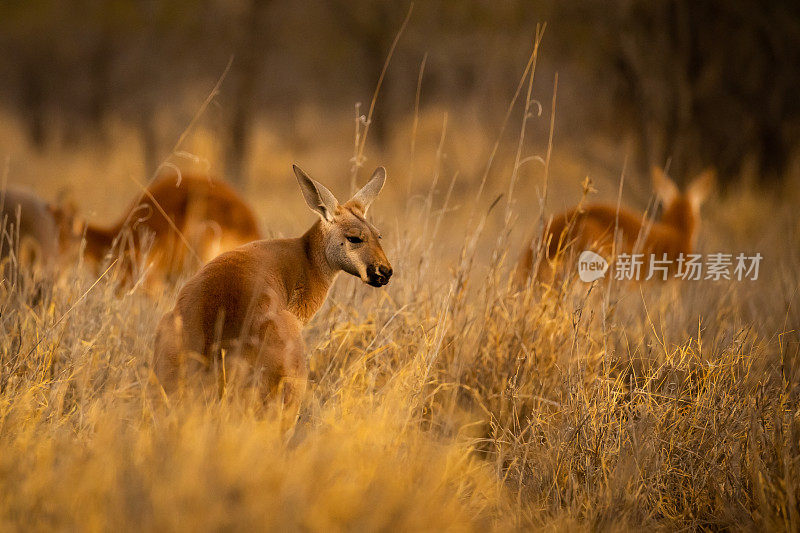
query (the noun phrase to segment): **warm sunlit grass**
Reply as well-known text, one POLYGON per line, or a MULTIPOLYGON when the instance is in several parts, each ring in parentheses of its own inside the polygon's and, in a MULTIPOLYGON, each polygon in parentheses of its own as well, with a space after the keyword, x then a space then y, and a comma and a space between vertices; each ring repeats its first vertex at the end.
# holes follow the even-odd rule
MULTIPOLYGON (((709 203, 700 241, 704 251, 761 252, 765 257, 759 281, 590 286, 577 281, 519 292, 509 287, 509 275, 522 241, 540 216, 537 196, 544 178, 539 160, 525 164, 510 204, 506 195, 489 210, 498 193, 507 191, 516 142, 503 143, 484 195, 474 197, 492 140, 479 132, 459 135, 459 122, 451 116, 443 145, 438 115, 421 127, 412 177, 407 146, 400 142, 378 162, 389 168, 389 183, 373 209, 396 273, 388 287, 374 290, 343 274, 306 332, 312 378, 296 431, 288 442, 254 399, 237 395, 169 402, 147 390, 154 326, 174 300, 174 289, 154 300, 137 291, 119 296, 112 280, 103 279, 84 295, 96 279, 79 263, 64 265, 53 284, 0 287, 0 529, 193 530, 311 529, 315 530, 576 528, 692 528, 795 529, 800 526, 800 362, 798 358, 800 235, 792 194, 776 197, 741 189, 709 203)), ((295 235, 312 222, 288 173, 290 159, 258 155, 264 178, 254 180, 252 198, 269 234, 295 235)), ((108 194, 84 195, 94 171, 76 156, 63 175, 40 176, 33 186, 51 192, 71 182, 83 209, 109 218, 128 201, 118 194, 99 210, 89 206, 108 194)), ((349 185, 347 143, 341 144, 334 167, 325 167, 326 151, 309 149, 299 158, 310 172, 343 197, 349 185)), ((554 153, 549 211, 579 199, 582 176, 568 170, 575 162, 554 153)), ((265 133, 260 142, 280 155, 290 151, 265 133)), ((125 146, 107 156, 120 169, 127 165, 125 146)), ((648 189, 635 178, 625 187, 624 204, 633 205, 628 188, 648 189)), ((602 197, 616 198, 616 184, 600 183, 602 197)), ((18 180, 20 161, 11 161, 8 181, 18 180)), ((134 181, 101 186, 136 191, 134 181)))
MULTIPOLYGON (((70 268, 40 302, 31 306, 30 292, 3 292, 0 404, 0 524, 8 528, 175 529, 261 528, 360 529, 473 529, 542 526, 730 527, 787 528, 797 524, 796 488, 800 479, 796 290, 797 254, 770 247, 762 281, 611 288, 573 284, 561 292, 537 287, 526 295, 507 291, 507 265, 498 260, 494 269, 472 262, 474 229, 446 237, 467 244, 460 262, 440 257, 426 240, 422 223, 414 220, 390 249, 398 275, 385 290, 374 290, 342 277, 307 333, 311 354, 312 381, 295 437, 288 443, 246 398, 232 397, 167 405, 146 393, 153 329, 159 315, 171 304, 171 293, 154 302, 139 294, 117 297, 111 285, 102 280, 61 323, 55 323, 93 280, 84 272, 70 268)), ((758 246, 774 243, 779 228, 766 228, 758 246)), ((477 245, 493 247, 497 236, 477 235, 477 245)), ((501 258, 506 246, 501 238, 497 250, 501 258)))

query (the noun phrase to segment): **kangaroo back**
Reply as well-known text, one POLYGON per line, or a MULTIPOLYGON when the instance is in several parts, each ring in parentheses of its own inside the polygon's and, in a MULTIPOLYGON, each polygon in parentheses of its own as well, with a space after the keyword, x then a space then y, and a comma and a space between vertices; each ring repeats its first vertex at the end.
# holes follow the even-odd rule
POLYGON ((98 264, 109 253, 118 253, 125 263, 122 268, 125 277, 131 276, 144 248, 149 247, 149 256, 155 276, 161 279, 170 279, 190 268, 195 268, 223 252, 230 250, 244 243, 260 239, 261 235, 255 215, 242 198, 225 182, 195 175, 183 175, 180 181, 176 175, 165 175, 156 180, 131 205, 115 224, 105 227, 89 224, 85 225, 86 255, 98 264))
MULTIPOLYGON (((661 201, 662 213, 659 220, 651 222, 644 213, 607 204, 595 204, 583 207, 577 207, 555 216, 542 235, 543 252, 535 275, 541 280, 551 277, 577 254, 584 250, 591 250, 610 260, 618 253, 642 253, 648 256, 652 254, 660 258, 665 254, 669 260, 674 260, 681 254, 691 253, 695 245, 699 226, 700 207, 714 187, 714 171, 708 170, 699 175, 682 193, 672 180, 659 169, 653 167, 652 174, 654 190, 661 201)), ((533 249, 534 240, 530 239, 516 266, 515 279, 518 286, 523 286, 533 272, 537 258, 533 249)))
POLYGON ((55 219, 46 202, 30 191, 19 189, 9 189, 0 193, 0 226, 2 226, 2 238, 0 238, 0 262, 19 251, 21 257, 17 258, 21 266, 31 269, 35 263, 42 266, 52 265, 58 257, 58 233, 55 219))

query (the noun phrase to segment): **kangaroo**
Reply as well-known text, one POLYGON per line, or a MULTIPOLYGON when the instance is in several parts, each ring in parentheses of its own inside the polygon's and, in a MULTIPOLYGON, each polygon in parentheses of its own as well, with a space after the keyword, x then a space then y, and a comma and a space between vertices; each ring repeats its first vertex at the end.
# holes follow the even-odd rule
MULTIPOLYGON (((184 174, 179 181, 175 175, 164 175, 153 182, 116 223, 108 227, 86 224, 82 231, 85 236, 85 254, 93 263, 100 264, 107 254, 117 252, 124 260, 122 269, 123 281, 133 276, 135 266, 141 258, 142 249, 149 243, 154 278, 164 280, 174 278, 191 264, 192 252, 196 254, 194 258, 202 264, 219 254, 261 237, 256 218, 244 200, 227 183, 202 176, 184 174)), ((61 228, 74 226, 70 214, 57 213, 61 228)))
MULTIPOLYGON (((666 258, 673 261, 681 254, 690 254, 695 247, 700 221, 700 208, 715 186, 715 171, 708 169, 695 178, 682 193, 675 183, 659 168, 653 167, 651 171, 654 189, 662 204, 662 216, 647 229, 647 221, 644 214, 606 204, 596 204, 583 207, 577 207, 555 216, 543 235, 544 255, 536 275, 541 280, 555 273, 559 257, 569 251, 592 250, 608 259, 613 249, 618 253, 643 253, 648 257, 652 254, 659 259, 666 258), (615 230, 618 230, 619 238, 615 243, 615 230)), ((534 267, 533 239, 530 239, 518 262, 515 275, 518 286, 523 286, 531 275, 534 267)))
POLYGON ((384 185, 386 174, 382 166, 376 169, 369 182, 346 203, 340 204, 329 190, 297 167, 292 166, 307 205, 319 218, 304 235, 296 238, 255 241, 223 254, 206 264, 180 290, 174 308, 162 317, 156 333, 153 366, 156 376, 166 392, 173 391, 189 365, 208 368, 220 362, 222 353, 236 356, 245 361, 259 386, 266 387, 267 397, 279 399, 286 413, 295 418, 305 390, 308 371, 301 331, 326 299, 329 289, 340 271, 359 277, 365 283, 374 287, 386 285, 392 275, 392 268, 380 244, 381 234, 366 218, 367 210, 384 185))
POLYGON ((58 231, 55 219, 47 203, 30 191, 22 189, 8 189, 0 192, 0 241, 0 263, 11 257, 15 258, 16 263, 24 268, 29 269, 36 265, 48 267, 54 264, 58 256, 58 231))

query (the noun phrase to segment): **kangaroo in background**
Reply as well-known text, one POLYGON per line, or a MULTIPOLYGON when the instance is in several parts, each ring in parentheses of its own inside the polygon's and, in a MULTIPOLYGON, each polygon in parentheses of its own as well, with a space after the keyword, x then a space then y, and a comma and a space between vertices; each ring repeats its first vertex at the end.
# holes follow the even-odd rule
MULTIPOLYGON (((116 253, 123 259, 122 272, 123 280, 129 280, 135 274, 135 265, 140 263, 142 253, 148 244, 153 272, 158 279, 171 279, 183 272, 194 260, 202 264, 224 251, 230 250, 244 243, 260 239, 261 235, 255 216, 250 208, 231 186, 224 182, 197 175, 183 175, 180 181, 176 175, 163 175, 153 182, 116 223, 105 227, 86 223, 79 232, 85 234, 85 256, 98 265, 110 253, 116 253)), ((61 234, 70 233, 74 223, 72 215, 64 210, 56 210, 56 215, 62 230, 61 234)))
MULTIPOLYGON (((610 255, 613 249, 616 253, 634 253, 653 254, 660 260, 665 253, 668 260, 674 260, 681 254, 691 253, 696 244, 700 220, 700 207, 713 190, 715 183, 715 172, 709 168, 696 177, 682 193, 676 184, 659 168, 653 167, 651 171, 654 190, 662 203, 662 217, 647 228, 649 222, 644 214, 609 204, 596 204, 572 209, 555 216, 543 234, 544 255, 541 260, 536 276, 541 280, 555 274, 561 256, 574 251, 591 250, 611 260, 610 255), (615 248, 615 230, 620 234, 615 248)), ((523 286, 533 273, 534 261, 533 239, 530 239, 517 264, 515 279, 518 286, 523 286)))
POLYGON ((297 238, 255 241, 219 256, 207 264, 187 282, 180 291, 174 308, 163 316, 157 329, 152 368, 166 392, 174 390, 189 365, 208 367, 221 361, 221 351, 243 360, 259 386, 265 387, 269 397, 277 397, 293 425, 305 390, 308 371, 301 330, 322 305, 333 282, 340 271, 359 277, 366 284, 377 287, 387 284, 392 274, 392 268, 380 244, 381 232, 366 219, 367 210, 384 185, 386 175, 384 167, 377 168, 369 182, 346 203, 340 204, 329 190, 294 165, 294 171, 307 205, 320 217, 306 233, 297 238))
POLYGON ((23 268, 31 269, 36 265, 43 267, 51 267, 58 259, 58 230, 55 218, 48 203, 29 190, 14 188, 10 188, 0 192, 0 257, 0 263, 13 257, 16 264, 23 268))

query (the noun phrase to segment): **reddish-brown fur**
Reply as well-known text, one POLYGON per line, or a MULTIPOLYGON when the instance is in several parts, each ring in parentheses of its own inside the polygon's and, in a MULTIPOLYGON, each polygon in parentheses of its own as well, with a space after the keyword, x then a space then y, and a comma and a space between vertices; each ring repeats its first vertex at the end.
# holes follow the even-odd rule
POLYGON ((109 252, 118 253, 125 263, 122 272, 129 276, 132 271, 131 257, 138 263, 141 250, 149 238, 153 240, 149 251, 153 272, 159 278, 171 278, 187 268, 206 262, 220 253, 261 238, 256 218, 248 205, 227 183, 202 176, 184 174, 180 180, 174 175, 163 176, 154 181, 115 224, 105 227, 89 224, 85 226, 85 253, 91 260, 100 263, 109 252))
POLYGON ((290 416, 286 420, 292 424, 306 386, 307 368, 301 330, 321 306, 338 272, 345 271, 376 287, 388 283, 392 270, 379 242, 380 234, 365 218, 368 207, 383 185, 386 171, 379 167, 369 183, 347 203, 340 205, 329 191, 296 168, 295 172, 308 205, 321 217, 305 234, 297 238, 252 242, 219 256, 207 264, 184 285, 172 310, 163 317, 157 329, 154 352, 154 371, 165 391, 174 390, 186 372, 221 364, 223 352, 226 360, 244 366, 257 385, 265 387, 271 397, 280 392, 279 405, 285 405, 290 416))
POLYGON ((307 371, 301 329, 323 303, 335 273, 320 268, 315 261, 289 262, 286 258, 307 256, 308 252, 318 246, 312 243, 319 240, 319 222, 301 238, 254 242, 221 255, 203 267, 180 291, 174 310, 163 319, 157 331, 156 346, 168 346, 155 361, 155 370, 166 390, 174 389, 188 361, 176 359, 190 354, 201 355, 202 366, 211 365, 222 349, 232 358, 240 355, 251 368, 263 370, 263 383, 272 392, 284 379, 284 402, 293 403, 303 396, 307 371))
MULTIPOLYGON (((714 176, 713 171, 706 171, 691 183, 684 194, 658 169, 653 169, 654 187, 661 198, 663 206, 661 219, 650 223, 644 214, 606 204, 596 204, 572 209, 555 216, 543 235, 546 251, 540 263, 537 275, 542 280, 547 273, 552 274, 559 256, 586 250, 594 251, 607 259, 612 259, 611 253, 641 253, 648 257, 652 254, 660 260, 665 253, 668 260, 674 261, 681 253, 688 254, 693 250, 699 224, 699 207, 713 186, 714 176), (615 231, 619 238, 615 243, 615 231)), ((535 261, 532 238, 520 257, 516 272, 517 283, 523 285, 531 275, 535 261)))
POLYGON ((19 265, 27 269, 33 268, 35 264, 44 267, 52 267, 57 259, 58 251, 57 245, 58 235, 55 219, 47 203, 30 190, 9 188, 0 192, 0 250, 0 263, 12 255, 19 265), (21 257, 15 257, 18 252, 21 257))

